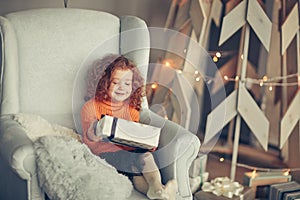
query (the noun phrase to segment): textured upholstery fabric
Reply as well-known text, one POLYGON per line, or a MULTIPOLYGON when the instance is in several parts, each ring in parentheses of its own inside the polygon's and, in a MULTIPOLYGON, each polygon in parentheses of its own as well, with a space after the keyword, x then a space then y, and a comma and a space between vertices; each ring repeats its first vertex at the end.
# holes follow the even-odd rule
POLYGON ((2 82, 2 87, 1 112, 2 114, 13 113, 17 113, 19 110, 18 96, 19 98, 18 89, 18 81, 19 77, 15 75, 18 71, 18 57, 17 42, 14 29, 11 24, 6 18, 0 17, 1 31, 2 38, 3 44, 2 42, 3 53, 1 70, 4 74, 1 74, 2 82))
POLYGON ((181 198, 185 198, 189 199, 192 198, 191 191, 188 178, 189 178, 187 170, 190 166, 193 160, 198 153, 200 144, 198 138, 187 130, 171 121, 165 119, 149 110, 145 110, 141 112, 141 118, 139 122, 162 128, 160 137, 159 146, 159 150, 154 153, 158 159, 158 166, 161 170, 163 182, 165 183, 171 179, 176 179, 180 183, 178 188, 181 198), (193 155, 191 157, 185 155, 193 155))
MULTIPOLYGON (((8 46, 16 46, 18 55, 8 61, 14 60, 19 56, 19 67, 12 64, 11 74, 16 78, 16 74, 26 74, 26 76, 20 76, 19 83, 13 88, 7 88, 11 94, 3 96, 8 103, 1 105, 6 110, 2 113, 13 113, 18 112, 39 114, 51 122, 55 122, 73 128, 72 101, 73 84, 75 76, 82 62, 97 45, 113 35, 118 34, 120 29, 120 22, 118 18, 108 13, 82 10, 76 10, 75 16, 72 9, 42 9, 34 12, 26 11, 9 14, 6 16, 12 26, 10 31, 16 33, 17 44, 13 44, 8 46), (107 31, 102 31, 104 26, 107 31), (36 23, 29 23, 34 20, 36 23)), ((119 41, 116 37, 115 40, 110 42, 110 48, 106 52, 118 53, 119 41)), ((11 50, 8 54, 12 54, 11 50)))
MULTIPOLYGON (((147 30, 142 28, 140 28, 146 26, 145 22, 144 22, 133 16, 123 16, 119 19, 121 19, 121 33, 122 31, 120 42, 121 50, 120 48, 120 53, 125 55, 132 60, 134 60, 140 71, 143 75, 144 77, 147 77, 148 66, 148 62, 150 46, 149 34, 147 30)), ((143 108, 148 108, 148 104, 145 96, 143 103, 142 101, 142 104, 143 108)), ((146 78, 145 79, 145 84, 146 82, 146 78)))

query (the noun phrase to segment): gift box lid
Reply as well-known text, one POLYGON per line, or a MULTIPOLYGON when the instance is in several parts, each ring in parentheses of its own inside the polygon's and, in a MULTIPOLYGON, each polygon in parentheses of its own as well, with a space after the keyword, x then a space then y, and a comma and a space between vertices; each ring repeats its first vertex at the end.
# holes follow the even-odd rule
POLYGON ((132 137, 145 138, 145 139, 154 137, 159 133, 161 129, 160 128, 148 125, 130 121, 125 120, 121 119, 118 119, 118 126, 120 130, 127 133, 132 137))
POLYGON ((161 128, 156 127, 131 121, 126 120, 119 118, 114 117, 105 115, 101 119, 97 124, 96 129, 96 135, 101 136, 106 138, 110 141, 116 143, 128 146, 133 147, 151 150, 155 150, 158 146, 160 133, 161 128))

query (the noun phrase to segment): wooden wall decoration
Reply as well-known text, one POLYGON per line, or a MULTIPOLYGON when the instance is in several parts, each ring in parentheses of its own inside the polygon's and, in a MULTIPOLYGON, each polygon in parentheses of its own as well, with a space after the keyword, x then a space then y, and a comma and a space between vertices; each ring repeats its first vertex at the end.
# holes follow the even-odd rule
POLYGON ((212 21, 216 24, 217 27, 220 27, 223 4, 220 0, 215 0, 211 2, 210 1, 202 0, 192 0, 192 6, 191 4, 190 14, 192 21, 194 31, 198 42, 204 49, 208 50, 208 45, 210 29, 212 21), (201 10, 199 14, 197 10, 201 10))
MULTIPOLYGON (((203 91, 203 85, 200 84, 201 81, 195 82, 195 77, 191 76, 196 70, 197 66, 192 66, 190 61, 195 59, 193 58, 197 53, 201 54, 201 52, 194 52, 193 45, 190 41, 191 39, 205 49, 204 45, 206 45, 208 41, 211 23, 213 20, 218 27, 220 24, 220 19, 222 12, 222 4, 221 0, 210 1, 204 0, 173 0, 168 15, 167 20, 165 24, 165 28, 174 30, 179 32, 168 39, 168 49, 176 49, 181 52, 185 52, 183 56, 167 50, 162 57, 162 63, 168 61, 173 69, 182 71, 181 76, 185 76, 185 77, 199 94, 198 103, 202 104, 201 94, 203 91), (183 37, 184 34, 188 37, 183 37)), ((159 96, 160 96, 157 91, 156 94, 153 98, 154 102, 158 102, 159 96)), ((179 113, 175 110, 179 108, 174 107, 173 113, 179 113)), ((202 70, 200 73, 203 75, 206 70, 202 70)), ((198 131, 193 128, 193 133, 198 131)), ((154 77, 157 73, 155 71, 153 75, 154 77)), ((188 96, 191 97, 190 92, 188 92, 188 96)), ((171 104, 175 104, 172 100, 171 100, 171 104)), ((200 111, 196 114, 199 115, 200 111)), ((198 58, 201 55, 197 55, 198 58)))
POLYGON ((248 57, 248 53, 250 34, 250 27, 252 28, 260 40, 264 47, 268 50, 270 45, 272 23, 271 22, 257 1, 246 0, 241 2, 223 18, 223 22, 219 44, 220 46, 238 30, 242 27, 242 41, 240 45, 240 53, 243 57, 239 67, 241 68, 238 89, 233 92, 208 115, 206 129, 204 144, 209 142, 209 139, 213 138, 225 125, 235 117, 236 117, 234 141, 230 179, 234 180, 235 175, 239 140, 241 121, 241 117, 243 118, 264 149, 267 150, 268 144, 269 122, 254 100, 249 93, 245 86, 246 72, 248 57), (222 115, 224 114, 220 112, 225 106, 226 109, 225 119, 223 123, 214 124, 213 128, 211 127, 213 116, 222 115))
POLYGON ((300 38, 299 27, 299 17, 300 19, 298 8, 298 4, 295 5, 283 24, 281 28, 281 44, 282 48, 281 50, 281 54, 284 55, 288 47, 291 43, 294 38, 296 37, 297 54, 296 55, 297 62, 298 84, 298 90, 296 94, 284 115, 280 123, 280 149, 282 149, 285 143, 295 127, 299 123, 300 117, 300 94, 299 90, 300 86, 300 79, 299 81, 300 73, 300 44, 299 46, 300 41, 299 36, 300 38))
MULTIPOLYGON (((239 59, 237 55, 235 55, 219 68, 219 72, 222 78, 223 77, 225 76, 230 77, 235 77, 237 69, 237 63, 238 59, 239 59)), ((217 75, 215 75, 215 77, 213 79, 214 84, 213 85, 211 92, 213 94, 217 93, 223 86, 225 84, 226 84, 231 80, 225 80, 217 79, 217 75)), ((247 63, 247 69, 246 73, 249 78, 257 79, 259 78, 254 65, 249 61, 247 63)), ((259 86, 258 86, 254 84, 251 85, 249 84, 245 86, 253 93, 253 94, 257 100, 261 98, 260 96, 259 86)))

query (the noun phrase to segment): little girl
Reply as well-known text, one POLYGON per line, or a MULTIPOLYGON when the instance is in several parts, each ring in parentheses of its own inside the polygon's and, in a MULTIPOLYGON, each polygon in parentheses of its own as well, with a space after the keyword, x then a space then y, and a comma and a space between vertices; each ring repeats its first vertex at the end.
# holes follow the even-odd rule
POLYGON ((127 175, 134 185, 137 190, 147 195, 151 199, 175 199, 175 195, 177 188, 177 184, 175 180, 171 180, 164 186, 161 182, 161 176, 152 154, 146 151, 142 151, 131 147, 114 144, 105 140, 94 133, 96 122, 100 119, 102 115, 108 115, 137 122, 139 121, 139 112, 141 108, 142 97, 144 96, 144 80, 133 62, 123 56, 110 55, 95 63, 90 79, 90 87, 88 93, 88 98, 90 98, 84 105, 81 112, 81 117, 83 133, 83 142, 88 145, 92 152, 104 159, 110 164, 114 166, 120 173, 127 175), (103 74, 99 81, 95 75, 99 75, 99 73, 103 74), (92 88, 96 85, 94 81, 98 82, 95 90, 92 88), (92 93, 95 93, 94 98, 92 93))

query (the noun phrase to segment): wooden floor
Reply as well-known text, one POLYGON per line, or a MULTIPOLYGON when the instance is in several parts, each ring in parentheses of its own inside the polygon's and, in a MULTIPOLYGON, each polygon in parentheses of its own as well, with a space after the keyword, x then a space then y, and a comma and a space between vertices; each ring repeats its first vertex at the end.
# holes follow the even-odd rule
MULTIPOLYGON (((254 171, 248 167, 275 168, 285 168, 286 166, 280 159, 278 155, 274 153, 270 152, 267 153, 261 150, 253 148, 246 146, 240 145, 239 150, 237 163, 247 166, 247 167, 236 166, 235 180, 241 183, 243 182, 244 173, 254 171)), ((209 179, 212 179, 216 177, 225 176, 230 177, 231 165, 231 161, 232 149, 227 147, 221 146, 216 146, 212 151, 212 152, 208 154, 208 158, 206 171, 209 172, 209 179), (224 159, 223 163, 221 161, 224 159)))
MULTIPOLYGON (((213 154, 209 154, 208 157, 207 163, 206 170, 209 174, 209 180, 213 179, 217 177, 229 177, 230 179, 231 161, 225 158, 226 159, 222 162, 219 160, 225 157, 224 156, 213 154)), ((241 167, 237 167, 236 170, 235 181, 237 181, 240 183, 244 182, 243 181, 243 177, 245 172, 249 172, 250 170, 241 167)))
MULTIPOLYGON (((238 158, 236 169, 235 180, 241 184, 243 184, 244 178, 244 174, 247 172, 252 172, 253 170, 248 168, 252 166, 254 167, 269 168, 285 168, 286 166, 282 163, 277 155, 273 153, 269 152, 268 153, 252 148, 246 146, 240 145, 239 149, 238 158)), ((209 174, 209 181, 217 177, 229 177, 230 179, 232 149, 224 146, 216 146, 208 155, 207 165, 206 166, 206 170, 209 174)), ((266 199, 264 198, 256 198, 259 199, 266 199)))

